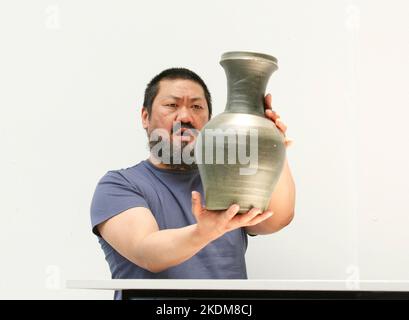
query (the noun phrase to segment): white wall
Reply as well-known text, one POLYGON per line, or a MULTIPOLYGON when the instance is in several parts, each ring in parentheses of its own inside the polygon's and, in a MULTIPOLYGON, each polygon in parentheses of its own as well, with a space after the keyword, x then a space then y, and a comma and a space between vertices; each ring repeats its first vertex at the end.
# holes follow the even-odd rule
POLYGON ((0 277, 0 298, 112 298, 112 293, 76 291, 61 289, 65 279, 108 279, 109 272, 101 250, 89 227, 89 205, 97 181, 107 170, 129 167, 147 157, 146 138, 139 119, 145 84, 156 74, 167 67, 182 66, 196 70, 208 84, 214 98, 215 114, 223 111, 226 97, 225 75, 218 63, 221 53, 231 50, 249 50, 272 54, 279 59, 279 69, 272 77, 267 90, 273 94, 273 103, 289 127, 288 134, 296 142, 287 152, 297 186, 296 217, 291 225, 278 234, 250 239, 247 257, 250 278, 283 279, 356 279, 409 280, 409 244, 408 165, 409 71, 409 5, 407 1, 300 1, 244 0, 206 1, 41 1, 0 1, 0 119, 1 167, 0 236, 1 254, 0 277))

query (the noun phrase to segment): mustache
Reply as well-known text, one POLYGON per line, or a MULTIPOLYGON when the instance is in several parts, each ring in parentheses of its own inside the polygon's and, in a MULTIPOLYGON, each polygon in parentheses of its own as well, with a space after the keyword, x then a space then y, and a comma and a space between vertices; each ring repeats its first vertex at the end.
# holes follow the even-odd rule
POLYGON ((190 123, 188 123, 174 122, 173 127, 172 125, 171 132, 169 133, 173 134, 182 129, 195 129, 195 127, 190 123))

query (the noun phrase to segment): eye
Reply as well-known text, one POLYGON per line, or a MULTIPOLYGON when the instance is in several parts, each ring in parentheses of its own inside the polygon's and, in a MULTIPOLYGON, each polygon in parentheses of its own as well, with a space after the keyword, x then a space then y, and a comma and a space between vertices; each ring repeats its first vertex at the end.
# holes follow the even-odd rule
POLYGON ((166 104, 164 105, 172 108, 176 108, 177 106, 177 104, 173 103, 168 103, 170 104, 166 104))
POLYGON ((192 106, 194 107, 192 108, 197 109, 202 109, 204 108, 200 105, 196 105, 198 104, 192 106))

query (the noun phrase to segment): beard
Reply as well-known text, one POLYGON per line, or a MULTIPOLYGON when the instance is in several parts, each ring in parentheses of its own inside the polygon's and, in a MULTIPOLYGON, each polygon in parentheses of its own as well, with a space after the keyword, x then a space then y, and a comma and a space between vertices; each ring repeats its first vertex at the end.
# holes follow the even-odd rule
POLYGON ((181 136, 173 135, 168 138, 164 138, 163 136, 159 136, 158 139, 151 139, 151 135, 149 135, 149 149, 151 154, 155 160, 167 166, 169 169, 183 171, 197 169, 197 165, 195 162, 194 153, 195 139, 191 139, 191 141, 181 141, 181 136))

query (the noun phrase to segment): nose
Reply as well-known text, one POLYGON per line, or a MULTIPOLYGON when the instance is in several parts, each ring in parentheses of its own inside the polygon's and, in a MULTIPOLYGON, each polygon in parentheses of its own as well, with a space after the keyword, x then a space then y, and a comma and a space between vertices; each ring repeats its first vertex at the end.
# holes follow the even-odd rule
POLYGON ((181 106, 178 110, 177 116, 175 120, 176 121, 178 121, 182 123, 193 123, 193 117, 192 117, 190 109, 185 106, 181 106))

